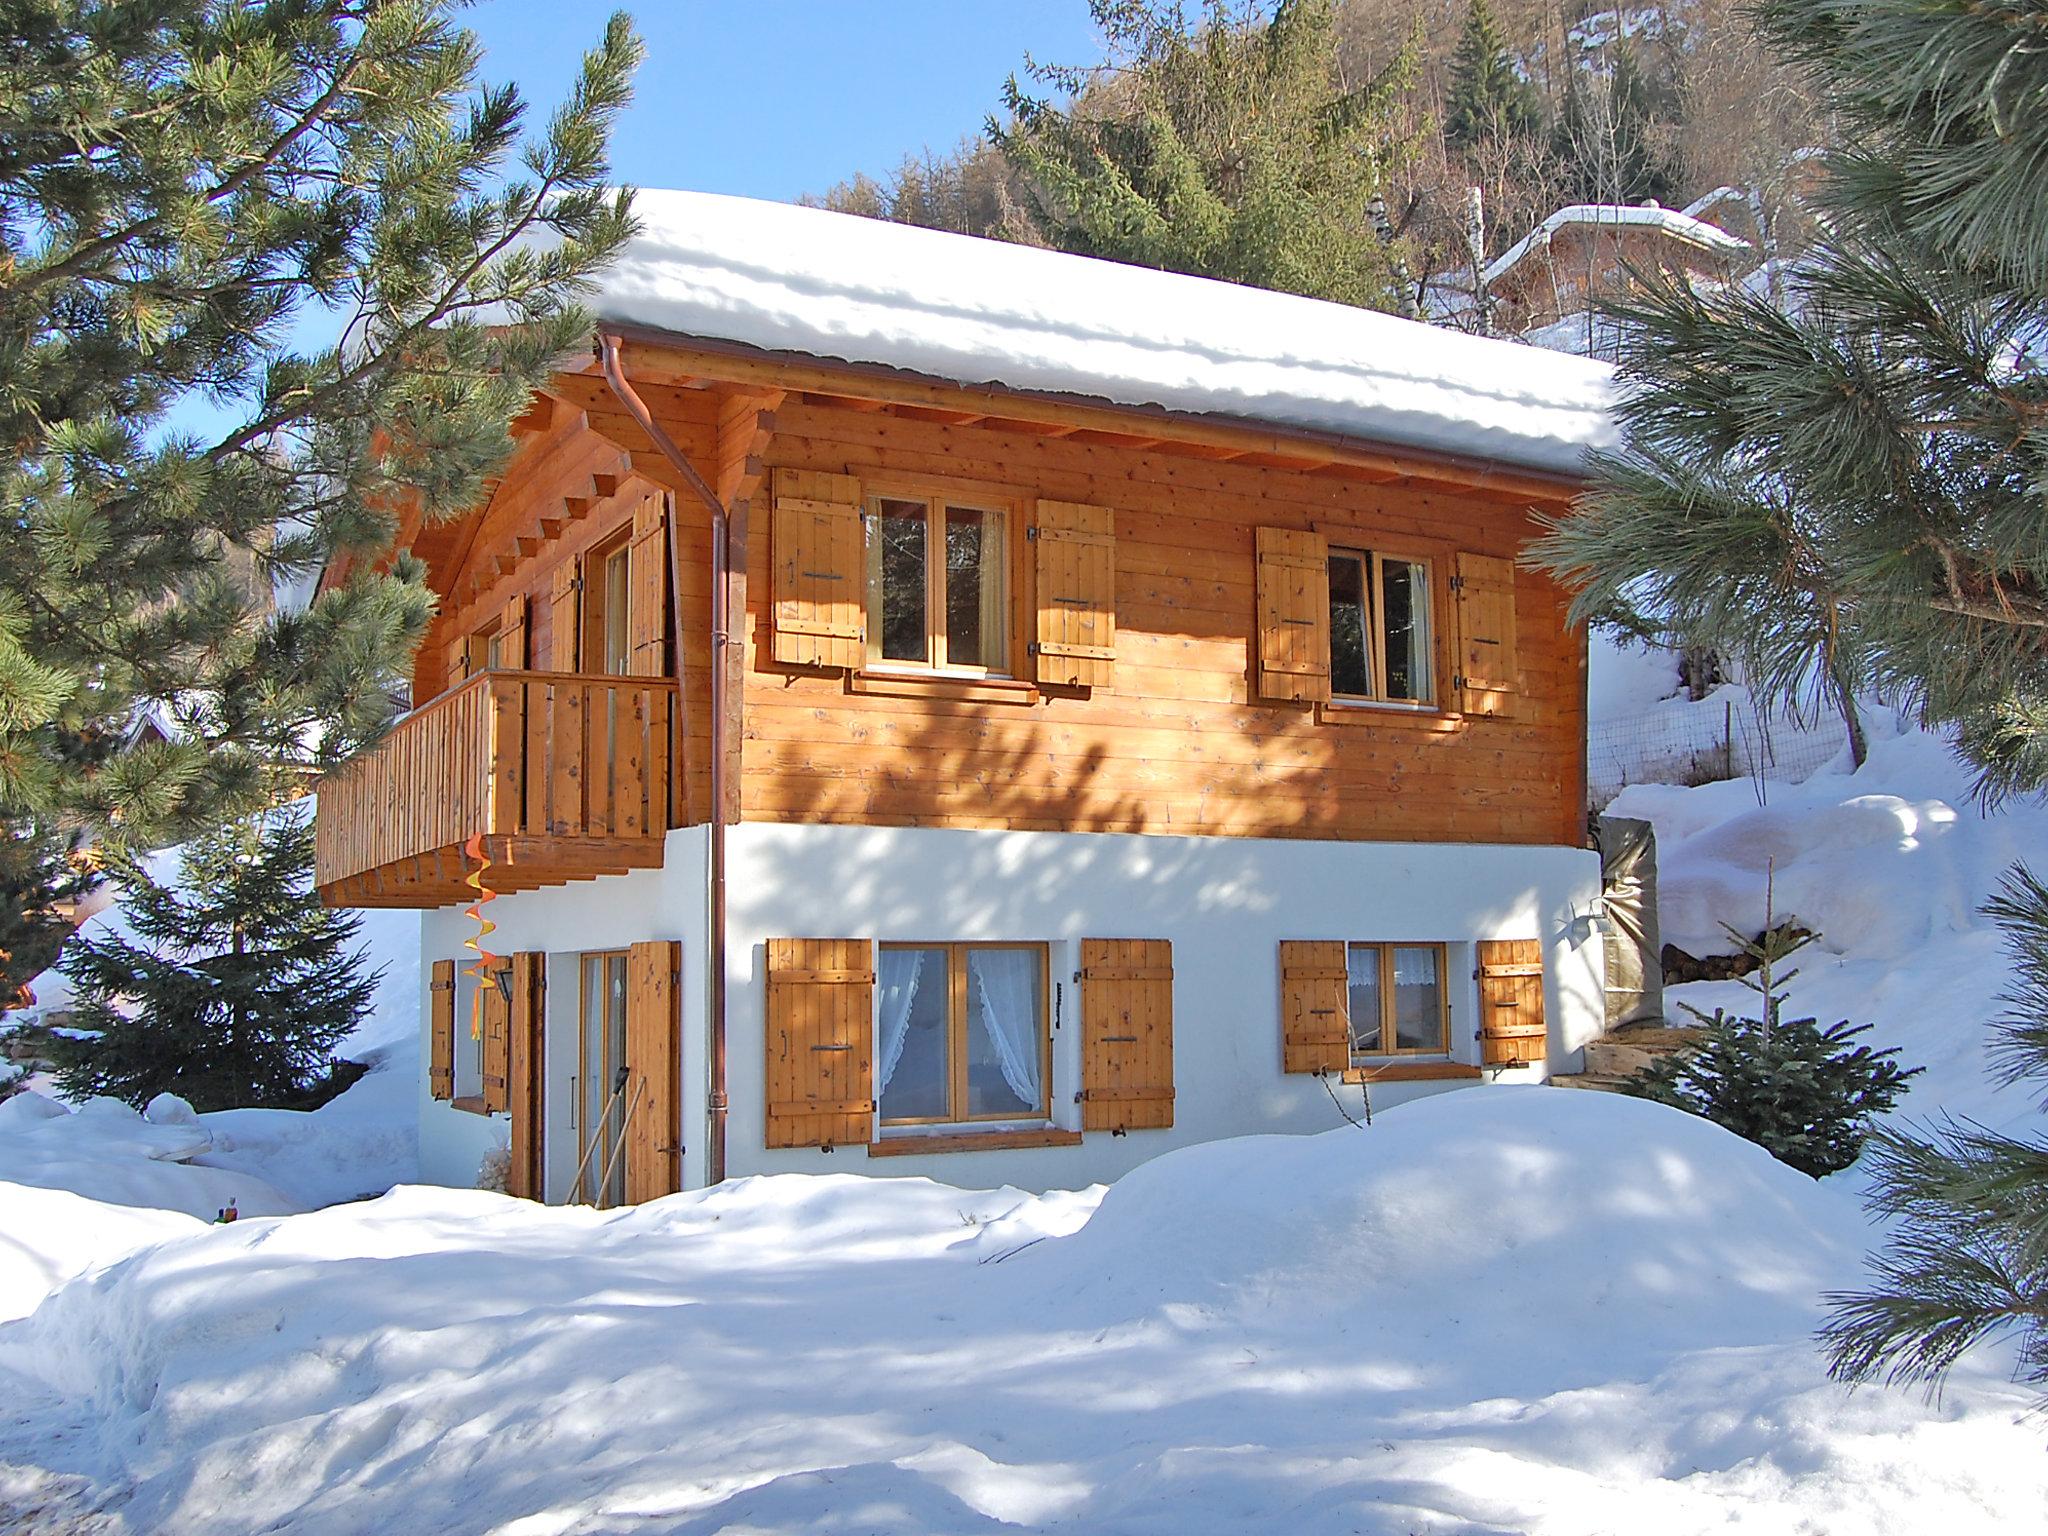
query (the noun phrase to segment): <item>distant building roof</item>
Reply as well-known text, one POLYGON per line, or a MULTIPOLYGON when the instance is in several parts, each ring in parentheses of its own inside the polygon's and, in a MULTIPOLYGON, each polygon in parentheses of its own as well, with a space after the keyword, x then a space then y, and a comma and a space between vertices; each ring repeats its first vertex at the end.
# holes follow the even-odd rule
POLYGON ((1655 205, 1579 204, 1560 208, 1486 268, 1485 277, 1489 285, 1499 281, 1518 266, 1530 252, 1560 230, 1570 227, 1649 227, 1708 251, 1731 255, 1753 249, 1749 242, 1687 213, 1655 205))

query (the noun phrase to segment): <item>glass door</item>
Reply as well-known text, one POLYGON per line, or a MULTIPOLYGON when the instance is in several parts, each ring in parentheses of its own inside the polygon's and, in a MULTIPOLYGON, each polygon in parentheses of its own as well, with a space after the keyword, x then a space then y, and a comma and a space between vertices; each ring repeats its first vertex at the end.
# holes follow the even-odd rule
POLYGON ((622 1145, 625 1113, 626 952, 585 953, 581 963, 581 996, 576 1100, 580 1169, 576 1198, 602 1208, 617 1205, 623 1200, 625 1175, 622 1145))

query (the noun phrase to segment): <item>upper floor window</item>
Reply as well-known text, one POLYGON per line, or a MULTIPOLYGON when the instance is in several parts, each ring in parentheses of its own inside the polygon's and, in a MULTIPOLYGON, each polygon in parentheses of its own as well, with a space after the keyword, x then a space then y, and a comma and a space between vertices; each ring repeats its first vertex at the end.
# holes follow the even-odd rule
POLYGON ((1448 1055, 1449 1035, 1444 946, 1437 944, 1350 943, 1345 950, 1352 1060, 1391 1055, 1448 1055))
POLYGON ((585 557, 582 648, 583 671, 614 676, 628 675, 631 661, 630 598, 630 527, 606 540, 585 557))
POLYGON ((1328 555, 1331 651, 1331 694, 1338 698, 1386 702, 1427 703, 1434 702, 1430 571, 1427 563, 1373 552, 1337 549, 1328 555))
POLYGON ((1046 988, 1047 950, 1043 944, 884 944, 879 948, 876 1079, 883 1125, 930 1124, 1044 1118, 1050 1114, 1046 988))
POLYGON ((941 496, 918 498, 884 495, 869 498, 864 516, 868 661, 956 671, 1003 673, 1008 665, 1007 518, 1000 510, 961 504, 941 496))

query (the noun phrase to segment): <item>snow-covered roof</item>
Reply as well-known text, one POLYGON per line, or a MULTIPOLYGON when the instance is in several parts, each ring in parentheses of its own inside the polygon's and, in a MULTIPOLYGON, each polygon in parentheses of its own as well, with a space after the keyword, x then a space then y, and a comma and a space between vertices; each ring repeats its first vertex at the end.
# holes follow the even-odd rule
POLYGON ((1567 226, 1650 227, 1709 250, 1731 254, 1752 249, 1749 242, 1689 214, 1655 205, 1580 204, 1563 207, 1549 215, 1539 226, 1489 265, 1484 276, 1490 285, 1513 269, 1539 243, 1567 226))
POLYGON ((587 301, 600 320, 773 350, 902 369, 954 382, 1087 397, 1122 405, 1211 414, 1555 472, 1576 472, 1587 449, 1612 443, 1612 370, 1603 364, 1462 334, 1357 308, 1198 278, 791 205, 696 192, 641 190, 634 207, 642 228, 587 301))

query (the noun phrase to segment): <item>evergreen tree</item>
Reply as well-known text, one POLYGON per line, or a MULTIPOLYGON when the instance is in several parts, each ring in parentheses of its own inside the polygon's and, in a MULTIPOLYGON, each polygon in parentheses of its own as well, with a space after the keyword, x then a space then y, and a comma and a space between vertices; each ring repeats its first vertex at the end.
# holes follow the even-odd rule
POLYGON ((233 1107, 312 1107, 335 1078, 334 1049, 368 1012, 378 976, 364 970, 364 951, 347 949, 361 924, 360 914, 325 908, 314 887, 311 815, 297 805, 208 832, 185 846, 175 884, 158 884, 133 860, 119 871, 123 913, 135 940, 112 933, 82 934, 67 947, 61 966, 76 987, 76 1038, 60 1039, 60 1088, 69 1097, 109 1094, 141 1107, 159 1092, 175 1092, 201 1111, 233 1107))
POLYGON ((1534 89, 1519 73, 1488 0, 1474 0, 1450 65, 1450 84, 1445 107, 1445 133, 1454 147, 1467 148, 1492 139, 1529 137, 1538 129, 1539 111, 1534 89))
POLYGON ((1604 68, 1588 74, 1575 72, 1568 81, 1555 132, 1555 151, 1564 167, 1567 195, 1584 202, 1631 204, 1672 201, 1680 185, 1675 171, 1657 147, 1658 125, 1676 120, 1678 106, 1667 84, 1647 71, 1630 41, 1624 39, 1613 45, 1604 68))
POLYGON ((623 15, 612 19, 563 110, 525 143, 517 92, 477 85, 478 43, 450 20, 458 0, 0 0, 0 431, 12 448, 0 479, 0 802, 44 824, 84 825, 100 843, 146 846, 269 798, 279 771, 332 762, 389 724, 388 680, 403 670, 431 612, 421 563, 406 555, 301 609, 273 610, 272 583, 303 578, 339 549, 380 550, 409 499, 436 518, 471 504, 510 448, 508 426, 553 360, 588 334, 574 299, 629 232, 628 195, 608 188, 608 126, 625 101, 639 48, 623 15), (132 738, 126 728, 146 709, 171 724, 164 737, 132 738))
POLYGON ((0 814, 0 1012, 17 1005, 28 982, 52 965, 71 927, 69 907, 96 882, 79 855, 76 838, 55 835, 26 820, 0 814))
POLYGON ((1103 79, 1078 70, 1038 67, 1032 76, 1069 101, 1030 96, 1012 76, 1005 89, 1009 126, 990 120, 988 133, 1019 174, 1025 213, 1044 240, 1058 249, 1377 308, 1407 308, 1401 254, 1381 235, 1370 206, 1417 149, 1396 110, 1416 62, 1412 47, 1375 80, 1347 85, 1339 68, 1332 0, 1281 0, 1270 16, 1212 0, 1199 26, 1189 22, 1181 6, 1151 0, 1090 0, 1117 64, 1103 79))
POLYGON ((2048 355, 2048 51, 2037 47, 2043 7, 1985 9, 1950 0, 1912 5, 1770 1, 1758 13, 1774 46, 1810 68, 1849 148, 1829 155, 1821 204, 1831 236, 1786 277, 1787 306, 1738 290, 1714 295, 1661 284, 1614 311, 1624 323, 1621 414, 1627 447, 1597 464, 1600 485, 1538 546, 1538 559, 1580 587, 1579 615, 1638 609, 1681 639, 1735 657, 1767 703, 1807 702, 1815 685, 1842 701, 1870 685, 1917 703, 1927 721, 1956 728, 1988 794, 2048 784, 2048 355))

